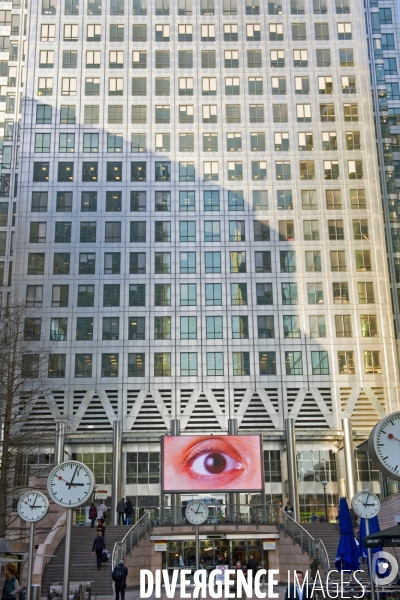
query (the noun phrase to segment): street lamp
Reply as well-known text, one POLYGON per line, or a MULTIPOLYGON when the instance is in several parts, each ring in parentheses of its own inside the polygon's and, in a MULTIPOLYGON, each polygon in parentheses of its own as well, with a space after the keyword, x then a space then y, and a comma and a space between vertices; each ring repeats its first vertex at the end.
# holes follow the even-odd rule
POLYGON ((327 493, 326 491, 327 481, 323 480, 321 483, 323 487, 324 493, 325 514, 326 523, 327 521, 328 523, 328 512, 327 493))

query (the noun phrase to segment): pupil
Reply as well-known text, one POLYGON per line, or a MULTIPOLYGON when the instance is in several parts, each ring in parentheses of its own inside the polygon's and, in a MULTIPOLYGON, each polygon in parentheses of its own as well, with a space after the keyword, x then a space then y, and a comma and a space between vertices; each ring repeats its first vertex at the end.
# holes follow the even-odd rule
POLYGON ((204 462, 205 467, 210 473, 215 474, 220 473, 224 471, 226 466, 226 460, 222 454, 218 453, 210 453, 205 459, 205 464, 204 462))

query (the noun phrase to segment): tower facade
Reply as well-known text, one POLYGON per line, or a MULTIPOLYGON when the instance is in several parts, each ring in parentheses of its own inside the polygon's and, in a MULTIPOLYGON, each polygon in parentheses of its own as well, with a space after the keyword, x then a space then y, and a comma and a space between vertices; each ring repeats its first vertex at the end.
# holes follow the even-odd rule
MULTIPOLYGON (((370 75, 369 39, 361 0, 252 0, 93 0, 36 0, 28 4, 26 61, 15 252, 14 296, 27 302, 37 338, 52 343, 47 375, 54 391, 39 399, 33 410, 50 426, 55 418, 69 416, 71 452, 94 468, 98 483, 111 484, 111 422, 122 418, 124 433, 124 489, 139 505, 143 497, 160 497, 159 470, 160 435, 169 431, 171 419, 180 419, 181 433, 226 433, 228 419, 237 419, 239 432, 263 433, 267 501, 285 501, 284 418, 296 418, 301 513, 323 504, 321 480, 328 481, 329 502, 335 507, 343 474, 340 457, 341 416, 353 417, 354 428, 365 435, 378 418, 398 407, 398 372, 385 241, 370 75)), ((359 470, 359 480, 375 478, 369 463, 359 470)), ((35 373, 35 356, 26 355, 26 365, 35 373)), ((384 69, 393 64, 382 49, 384 69)))

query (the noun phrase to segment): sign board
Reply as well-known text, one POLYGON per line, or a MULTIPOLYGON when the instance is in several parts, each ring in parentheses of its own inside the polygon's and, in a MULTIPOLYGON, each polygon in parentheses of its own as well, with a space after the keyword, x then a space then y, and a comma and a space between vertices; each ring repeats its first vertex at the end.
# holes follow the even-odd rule
POLYGON ((29 544, 21 541, 15 540, 11 540, 2 538, 0 541, 0 553, 25 553, 29 552, 29 544))
POLYGON ((264 486, 262 452, 262 441, 260 435, 218 436, 162 436, 162 487, 164 493, 201 492, 259 492, 264 486))
POLYGON ((215 577, 215 582, 220 581, 223 583, 224 583, 225 577, 225 571, 229 569, 229 566, 227 565, 220 565, 216 567, 216 569, 217 573, 215 577))
POLYGON ((167 550, 168 543, 165 541, 156 541, 158 542, 154 542, 154 551, 162 552, 166 552, 167 550))
POLYGON ((95 494, 96 498, 96 499, 100 499, 103 500, 107 499, 108 495, 108 491, 106 490, 96 490, 95 494))
POLYGON ((274 539, 264 539, 263 542, 263 550, 276 550, 276 540, 274 539))

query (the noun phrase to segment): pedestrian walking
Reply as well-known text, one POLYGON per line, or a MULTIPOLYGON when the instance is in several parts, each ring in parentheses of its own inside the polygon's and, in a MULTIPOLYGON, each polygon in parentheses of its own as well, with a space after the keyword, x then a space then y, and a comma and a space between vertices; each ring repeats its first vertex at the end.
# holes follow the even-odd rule
POLYGON ((128 573, 128 569, 124 566, 124 562, 122 559, 114 569, 112 573, 112 578, 114 582, 115 592, 115 600, 125 600, 126 581, 128 573))
POLYGON ((293 508, 291 504, 289 503, 284 507, 284 511, 289 515, 292 516, 293 512, 293 508))
POLYGON ((89 509, 89 518, 91 521, 91 528, 94 528, 94 526, 97 516, 97 508, 94 503, 92 503, 89 509))
POLYGON ((102 535, 98 534, 96 538, 94 540, 92 548, 92 555, 96 554, 97 560, 97 566, 98 570, 100 570, 102 562, 102 556, 103 552, 106 548, 104 539, 102 535))
POLYGON ((19 598, 19 583, 16 577, 17 569, 15 565, 11 563, 6 563, 6 569, 5 574, 6 578, 4 584, 2 594, 2 599, 5 600, 12 599, 14 600, 19 598))
POLYGON ((125 515, 126 507, 125 498, 123 498, 117 503, 117 507, 116 510, 118 514, 118 525, 120 525, 122 519, 122 524, 125 525, 125 515))
POLYGON ((253 581, 258 569, 258 564, 256 560, 253 555, 250 555, 249 559, 246 566, 247 568, 247 572, 251 571, 253 576, 253 581))
POLYGON ((126 497, 125 510, 125 519, 126 525, 131 525, 133 510, 134 510, 132 502, 127 498, 126 497))
POLYGON ((101 518, 102 519, 98 519, 97 526, 97 535, 102 535, 105 542, 105 532, 106 528, 105 527, 104 520, 101 518))
POLYGON ((101 502, 97 510, 97 518, 105 520, 107 516, 107 509, 106 505, 102 502, 101 502))
MULTIPOLYGON (((242 598, 242 594, 241 596, 238 595, 237 576, 238 571, 240 571, 244 572, 241 561, 239 561, 241 560, 237 561, 234 569, 235 573, 233 574, 234 584, 234 597, 237 598, 242 598)), ((241 589, 243 593, 243 588, 241 588, 241 589)))
POLYGON ((294 599, 301 600, 312 600, 312 590, 309 590, 308 585, 304 585, 304 575, 302 571, 296 570, 298 585, 296 581, 296 583, 290 584, 287 588, 285 596, 285 600, 290 600, 294 599))
POLYGON ((315 579, 316 575, 318 571, 319 564, 317 559, 315 558, 317 557, 312 557, 312 559, 310 563, 310 574, 312 579, 315 579))
POLYGON ((315 512, 313 512, 311 516, 311 523, 317 523, 318 519, 318 518, 315 512))

